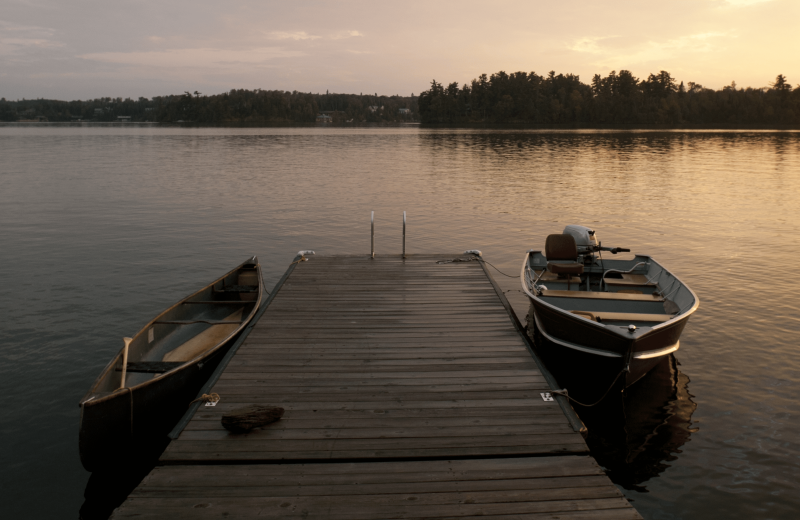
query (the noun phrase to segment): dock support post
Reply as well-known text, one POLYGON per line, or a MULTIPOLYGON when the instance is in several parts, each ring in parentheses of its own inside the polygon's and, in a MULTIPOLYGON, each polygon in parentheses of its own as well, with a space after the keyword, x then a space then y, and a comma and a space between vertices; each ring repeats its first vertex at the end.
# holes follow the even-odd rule
POLYGON ((375 254, 374 243, 374 211, 372 211, 371 214, 371 258, 375 259, 374 258, 375 254))
POLYGON ((402 243, 403 249, 403 258, 406 258, 406 211, 403 211, 403 245, 402 243))

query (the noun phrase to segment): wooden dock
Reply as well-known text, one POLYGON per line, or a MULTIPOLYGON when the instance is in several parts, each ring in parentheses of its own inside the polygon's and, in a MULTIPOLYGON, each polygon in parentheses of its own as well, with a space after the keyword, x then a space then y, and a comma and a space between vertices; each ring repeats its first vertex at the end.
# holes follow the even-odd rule
POLYGON ((276 287, 258 321, 218 369, 208 388, 222 397, 217 407, 199 407, 164 453, 159 464, 111 518, 325 518, 348 519, 427 518, 484 518, 641 519, 588 453, 576 415, 564 402, 545 402, 540 395, 555 385, 550 375, 540 369, 513 313, 482 261, 470 255, 314 257, 293 264, 276 287), (247 404, 270 404, 286 408, 281 421, 246 434, 232 435, 219 424, 222 413, 247 404))

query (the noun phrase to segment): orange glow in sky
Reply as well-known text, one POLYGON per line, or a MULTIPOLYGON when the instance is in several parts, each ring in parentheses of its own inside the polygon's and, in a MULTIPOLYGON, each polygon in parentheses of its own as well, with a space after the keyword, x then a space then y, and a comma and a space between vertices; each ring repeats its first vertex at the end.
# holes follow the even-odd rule
POLYGON ((384 2, 342 1, 269 2, 252 0, 229 2, 198 0, 119 2, 71 5, 57 0, 41 0, 35 3, 7 0, 0 15, 0 95, 10 99, 40 97, 68 99, 104 96, 149 96, 197 90, 208 95, 236 88, 416 95, 432 81, 465 83, 483 73, 524 71, 576 73, 587 83, 593 75, 628 69, 640 78, 665 69, 680 81, 697 83, 716 89, 735 81, 739 87, 765 87, 781 72, 794 85, 800 84, 800 57, 797 40, 800 17, 800 0, 620 0, 424 1, 384 2))

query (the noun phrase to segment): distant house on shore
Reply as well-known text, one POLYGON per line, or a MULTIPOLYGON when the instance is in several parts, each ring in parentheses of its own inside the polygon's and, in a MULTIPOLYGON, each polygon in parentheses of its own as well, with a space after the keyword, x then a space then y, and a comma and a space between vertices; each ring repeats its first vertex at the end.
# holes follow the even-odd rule
POLYGON ((410 113, 410 109, 406 108, 399 108, 399 113, 402 115, 409 115, 410 113))
POLYGON ((330 115, 324 114, 318 114, 316 118, 316 122, 328 123, 332 122, 332 118, 330 115))
POLYGON ((131 122, 132 116, 117 116, 117 121, 120 122, 131 122))
POLYGON ((368 106, 368 109, 373 113, 379 110, 383 110, 384 107, 382 106, 368 106))
POLYGON ((20 119, 16 122, 49 122, 48 118, 44 116, 38 115, 40 116, 35 116, 31 118, 25 119, 20 119))
POLYGON ((345 121, 347 117, 347 113, 343 111, 335 110, 322 110, 318 112, 317 121, 320 122, 330 122, 332 123, 337 122, 341 122, 345 121), (319 120, 321 115, 327 116, 330 118, 323 121, 319 120))

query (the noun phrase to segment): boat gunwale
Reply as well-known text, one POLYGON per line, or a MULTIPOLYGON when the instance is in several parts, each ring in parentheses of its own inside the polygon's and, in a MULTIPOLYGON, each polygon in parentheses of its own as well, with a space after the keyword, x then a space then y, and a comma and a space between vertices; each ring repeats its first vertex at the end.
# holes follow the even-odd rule
POLYGON ((699 307, 699 299, 692 289, 662 264, 649 255, 636 254, 636 256, 647 259, 662 269, 667 275, 671 276, 680 283, 682 287, 688 290, 693 299, 693 304, 689 309, 676 315, 667 321, 651 327, 641 333, 626 334, 627 331, 616 330, 605 324, 577 317, 571 312, 556 306, 535 295, 528 286, 525 277, 527 267, 533 269, 530 264, 531 253, 542 253, 538 250, 528 250, 523 261, 520 276, 520 280, 523 290, 528 297, 570 319, 581 319, 580 324, 596 327, 603 330, 612 332, 622 338, 639 340, 657 332, 662 329, 688 319, 699 307))
POLYGON ((247 264, 255 263, 258 281, 258 299, 246 303, 254 303, 253 307, 250 313, 240 324, 237 328, 211 348, 202 352, 195 357, 165 372, 159 374, 152 378, 130 387, 119 388, 105 395, 97 397, 95 391, 109 372, 113 370, 119 360, 123 355, 124 347, 115 355, 103 369, 93 383, 88 391, 79 402, 79 406, 83 407, 88 404, 100 403, 114 398, 121 392, 138 390, 164 378, 170 376, 211 355, 228 342, 246 327, 260 307, 263 297, 263 284, 261 266, 255 254, 212 282, 183 298, 161 312, 142 327, 132 338, 134 340, 144 333, 157 321, 164 315, 198 294, 209 289, 227 277, 242 269, 247 264))
MULTIPOLYGON (((534 316, 535 323, 539 330, 546 339, 559 345, 586 353, 603 357, 616 358, 621 358, 625 355, 623 354, 609 350, 604 350, 593 347, 589 347, 558 338, 548 333, 541 323, 540 319, 534 312, 534 316)), ((673 344, 664 347, 648 350, 634 352, 631 359, 643 360, 670 354, 678 350, 680 345, 680 339, 673 344)))

